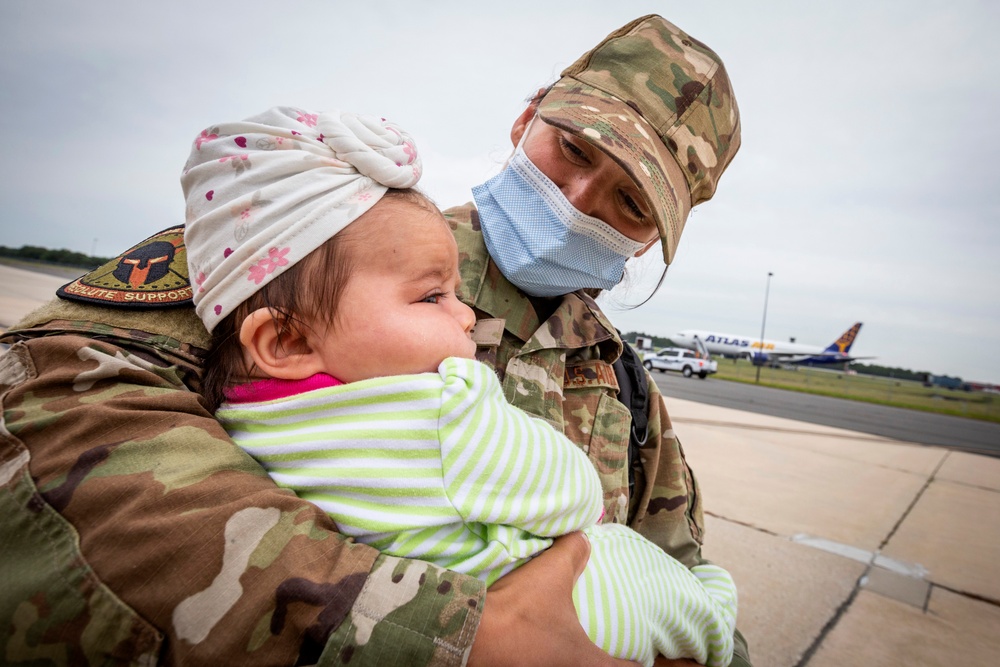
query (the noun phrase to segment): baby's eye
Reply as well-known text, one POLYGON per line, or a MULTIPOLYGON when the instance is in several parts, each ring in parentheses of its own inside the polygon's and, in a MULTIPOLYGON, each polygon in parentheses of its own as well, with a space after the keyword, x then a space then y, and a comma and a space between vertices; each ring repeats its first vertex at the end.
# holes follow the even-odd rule
POLYGON ((442 293, 433 293, 435 294, 428 295, 422 298, 420 302, 435 304, 439 303, 444 296, 442 293))

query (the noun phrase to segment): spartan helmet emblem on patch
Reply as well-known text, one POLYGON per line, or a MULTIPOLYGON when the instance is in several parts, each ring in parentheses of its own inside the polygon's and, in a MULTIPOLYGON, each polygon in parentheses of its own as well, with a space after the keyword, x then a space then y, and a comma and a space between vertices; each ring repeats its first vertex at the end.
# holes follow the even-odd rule
POLYGON ((135 245, 119 256, 57 290, 57 294, 60 298, 106 306, 131 309, 179 307, 191 304, 192 290, 188 276, 187 259, 183 236, 184 226, 175 226, 162 231, 135 245))
POLYGON ((118 265, 113 274, 118 280, 129 285, 134 289, 146 284, 154 282, 164 277, 167 273, 174 257, 175 247, 172 243, 161 241, 156 241, 135 249, 120 258, 118 265))

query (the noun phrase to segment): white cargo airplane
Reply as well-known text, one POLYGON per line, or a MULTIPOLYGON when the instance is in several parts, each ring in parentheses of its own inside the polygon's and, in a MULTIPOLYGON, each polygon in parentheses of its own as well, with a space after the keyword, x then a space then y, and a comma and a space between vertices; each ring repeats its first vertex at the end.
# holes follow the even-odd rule
POLYGON ((788 342, 783 342, 740 335, 734 335, 702 330, 685 330, 672 335, 669 339, 679 346, 697 350, 700 342, 710 353, 731 357, 746 357, 757 363, 765 363, 770 360, 807 365, 842 364, 859 359, 873 358, 849 356, 849 351, 862 325, 859 321, 845 332, 833 343, 825 348, 788 342))

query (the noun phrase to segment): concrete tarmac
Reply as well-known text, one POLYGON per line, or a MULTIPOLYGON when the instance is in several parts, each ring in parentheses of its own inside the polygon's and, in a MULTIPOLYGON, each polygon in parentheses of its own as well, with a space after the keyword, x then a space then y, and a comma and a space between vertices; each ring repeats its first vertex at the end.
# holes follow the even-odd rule
POLYGON ((753 663, 760 667, 863 667, 994 665, 1000 644, 1000 459, 912 443, 667 397, 668 410, 700 484, 706 513, 705 556, 732 571, 740 596, 738 625, 750 641, 753 663))
MULTIPOLYGON (((705 556, 731 571, 739 587, 739 627, 748 638, 755 667, 864 667, 993 665, 1000 648, 1000 459, 843 429, 667 396, 667 408, 700 484, 706 515, 705 556)), ((0 328, 7 327, 50 298, 68 280, 0 265, 0 328)))
MULTIPOLYGON (((0 263, 0 331, 7 329, 29 312, 55 297, 55 291, 73 278, 54 275, 0 263)), ((82 271, 75 273, 81 275, 82 271)))

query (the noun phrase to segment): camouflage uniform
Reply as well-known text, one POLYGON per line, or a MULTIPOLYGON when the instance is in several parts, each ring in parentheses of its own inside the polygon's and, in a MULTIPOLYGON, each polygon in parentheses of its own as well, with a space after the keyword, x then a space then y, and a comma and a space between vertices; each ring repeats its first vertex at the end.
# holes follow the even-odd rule
MULTIPOLYGON (((0 660, 8 664, 157 663, 459 664, 464 661, 478 625, 485 594, 481 582, 416 561, 389 558, 343 539, 319 509, 276 487, 260 468, 232 443, 193 393, 208 340, 192 308, 141 314, 59 302, 4 336, 14 346, 0 358, 0 504, 0 660)), ((462 254, 464 297, 481 318, 475 332, 485 360, 497 369, 508 401, 554 424, 588 453, 603 481, 607 521, 625 522, 689 566, 699 562, 702 525, 700 497, 655 385, 650 378, 649 432, 634 493, 628 491, 629 411, 616 399, 618 387, 611 365, 621 353, 623 342, 590 297, 574 292, 557 301, 531 301, 506 281, 487 256, 471 205, 449 214, 462 254)), ((659 17, 648 15, 621 28, 571 66, 538 107, 543 121, 587 139, 612 156, 648 196, 661 237, 665 261, 672 261, 684 222, 675 203, 689 193, 691 206, 708 199, 740 143, 739 116, 725 69, 714 52, 659 17), (670 160, 680 164, 689 192, 680 194, 665 173, 670 160)), ((110 274, 91 284, 66 286, 64 294, 99 301, 129 298, 130 290, 114 292, 110 274)), ((142 295, 146 304, 191 297, 185 269, 182 281, 166 275, 161 291, 142 295)), ((161 275, 146 263, 180 262, 171 252, 130 259, 145 268, 135 285, 161 275)), ((749 665, 739 633, 733 665, 749 665)))
POLYGON ((316 507, 277 487, 257 464, 232 443, 194 393, 207 335, 191 307, 142 313, 55 301, 3 336, 12 347, 0 357, 0 592, 0 664, 11 665, 133 664, 137 665, 372 664, 455 665, 463 664, 478 627, 485 591, 481 581, 424 563, 385 556, 339 536, 331 520, 316 507))
MULTIPOLYGON (((628 458, 631 418, 628 408, 617 399, 619 387, 612 365, 622 353, 624 343, 593 299, 580 291, 555 299, 531 299, 509 282, 488 256, 475 207, 469 204, 444 212, 458 243, 462 281, 460 298, 476 311, 477 321, 474 337, 479 346, 478 358, 496 369, 507 400, 528 413, 546 420, 581 447, 598 470, 604 492, 605 522, 625 523, 689 567, 704 562, 700 555, 703 532, 702 505, 698 487, 674 432, 661 394, 649 374, 645 374, 649 390, 648 437, 641 449, 641 471, 636 475, 634 493, 629 492, 628 458)), ((737 653, 731 665, 750 665, 745 641, 737 631, 737 653)))

